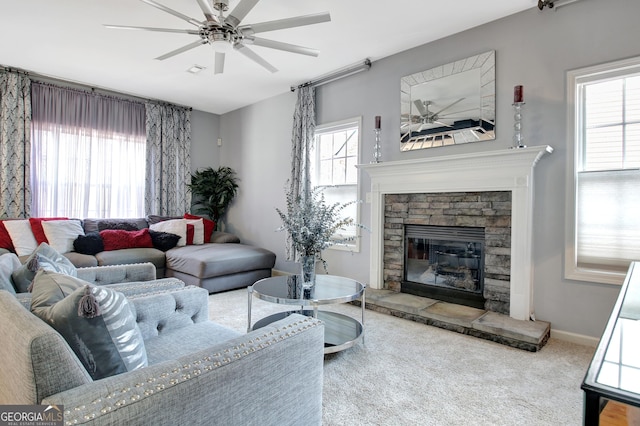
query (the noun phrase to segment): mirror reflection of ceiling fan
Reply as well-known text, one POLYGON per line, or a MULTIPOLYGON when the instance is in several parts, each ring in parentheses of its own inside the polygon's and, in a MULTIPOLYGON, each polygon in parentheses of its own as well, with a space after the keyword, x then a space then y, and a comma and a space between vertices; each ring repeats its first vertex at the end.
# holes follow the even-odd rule
POLYGON ((104 25, 108 28, 188 34, 199 36, 198 40, 155 58, 159 60, 164 60, 205 44, 213 46, 215 50, 215 61, 214 74, 223 73, 226 53, 235 50, 273 73, 278 70, 247 45, 260 46, 310 56, 318 56, 318 50, 292 44, 256 37, 255 34, 271 31, 315 24, 330 21, 330 14, 327 12, 282 19, 254 24, 240 25, 242 21, 260 0, 241 0, 227 16, 223 15, 228 9, 229 0, 196 0, 205 17, 204 21, 197 20, 165 6, 153 0, 140 0, 145 3, 177 17, 193 25, 195 29, 175 29, 116 25, 104 25))
POLYGON ((463 118, 463 116, 457 115, 465 111, 448 111, 453 107, 466 98, 463 97, 441 108, 437 111, 433 112, 429 109, 433 102, 428 100, 414 100, 414 104, 420 116, 412 116, 412 123, 418 123, 418 126, 410 126, 413 127, 417 127, 415 131, 419 132, 426 128, 433 127, 432 125, 451 127, 456 118, 463 118), (442 120, 451 120, 451 123, 447 123, 442 120))

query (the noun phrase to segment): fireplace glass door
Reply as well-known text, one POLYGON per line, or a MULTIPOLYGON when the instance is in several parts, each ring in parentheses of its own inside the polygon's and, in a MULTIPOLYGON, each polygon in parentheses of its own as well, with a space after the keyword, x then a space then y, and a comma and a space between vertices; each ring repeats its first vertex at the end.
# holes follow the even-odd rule
POLYGON ((428 292, 428 287, 433 288, 436 294, 446 295, 444 300, 466 304, 462 300, 457 300, 456 295, 460 295, 463 299, 468 298, 473 294, 482 295, 484 276, 484 228, 412 225, 405 225, 405 241, 404 284, 408 284, 410 288, 424 288, 428 292))

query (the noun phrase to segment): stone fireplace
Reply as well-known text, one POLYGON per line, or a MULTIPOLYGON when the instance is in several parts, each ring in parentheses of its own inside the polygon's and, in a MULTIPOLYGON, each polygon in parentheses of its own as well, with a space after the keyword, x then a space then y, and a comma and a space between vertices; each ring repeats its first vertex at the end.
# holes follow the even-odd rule
POLYGON ((384 196, 384 241, 383 268, 384 288, 502 313, 509 314, 510 282, 511 214, 511 192, 507 191, 388 194, 384 196))
MULTIPOLYGON (((371 223, 370 288, 401 291, 403 263, 400 267, 400 279, 394 269, 386 267, 394 262, 389 257, 384 245, 401 246, 404 252, 404 222, 444 222, 424 224, 450 226, 447 221, 463 221, 452 225, 477 227, 498 229, 509 236, 509 247, 486 247, 483 296, 487 301, 485 307, 500 312, 506 311, 514 319, 529 320, 533 313, 532 222, 533 206, 533 174, 535 166, 541 157, 554 150, 549 145, 514 149, 509 149, 361 165, 371 178, 371 223), (479 203, 475 212, 461 212, 462 205, 449 209, 451 214, 449 219, 432 214, 437 205, 431 204, 420 218, 413 214, 409 217, 409 208, 421 209, 419 199, 444 195, 461 199, 470 194, 474 197, 501 197, 510 196, 510 215, 499 219, 489 214, 480 216, 485 201, 461 201, 461 203, 479 203), (386 223, 387 209, 407 210, 407 218, 391 217, 386 223), (396 235, 385 243, 385 231, 387 227, 400 235, 396 235), (492 262, 491 255, 500 260, 493 271, 486 264, 492 262), (392 202, 407 198, 406 207, 399 207, 405 203, 392 202), (503 221, 498 227, 496 220, 503 221)), ((499 210, 505 210, 506 204, 498 204, 499 210)), ((494 203, 508 203, 494 199, 494 203)))

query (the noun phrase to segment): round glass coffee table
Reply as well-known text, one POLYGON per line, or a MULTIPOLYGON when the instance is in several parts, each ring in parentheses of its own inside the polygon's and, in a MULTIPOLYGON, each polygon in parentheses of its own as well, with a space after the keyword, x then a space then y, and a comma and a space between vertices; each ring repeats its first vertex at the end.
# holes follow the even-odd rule
POLYGON ((357 281, 344 277, 321 274, 317 274, 315 288, 310 291, 301 289, 301 275, 278 276, 263 279, 248 287, 248 331, 260 328, 294 313, 315 317, 323 321, 325 325, 325 354, 337 352, 351 347, 361 339, 364 340, 365 285, 357 281), (296 306, 300 306, 300 309, 273 314, 258 321, 252 327, 252 303, 253 297, 272 303, 296 306), (318 310, 320 305, 347 303, 358 299, 361 303, 361 321, 345 315, 333 312, 318 310))

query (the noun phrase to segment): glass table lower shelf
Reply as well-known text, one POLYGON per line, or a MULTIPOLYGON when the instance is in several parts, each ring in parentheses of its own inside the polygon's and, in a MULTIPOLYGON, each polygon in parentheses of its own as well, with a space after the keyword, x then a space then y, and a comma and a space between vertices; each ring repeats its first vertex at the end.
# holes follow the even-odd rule
MULTIPOLYGON (((324 354, 334 353, 352 347, 362 338, 363 326, 358 320, 348 316, 333 312, 325 311, 317 311, 317 318, 323 321, 325 326, 325 345, 324 354)), ((308 316, 313 316, 314 310, 298 310, 296 311, 289 311, 273 314, 258 321, 252 327, 254 330, 268 325, 274 322, 287 317, 293 313, 302 314, 308 316)))

